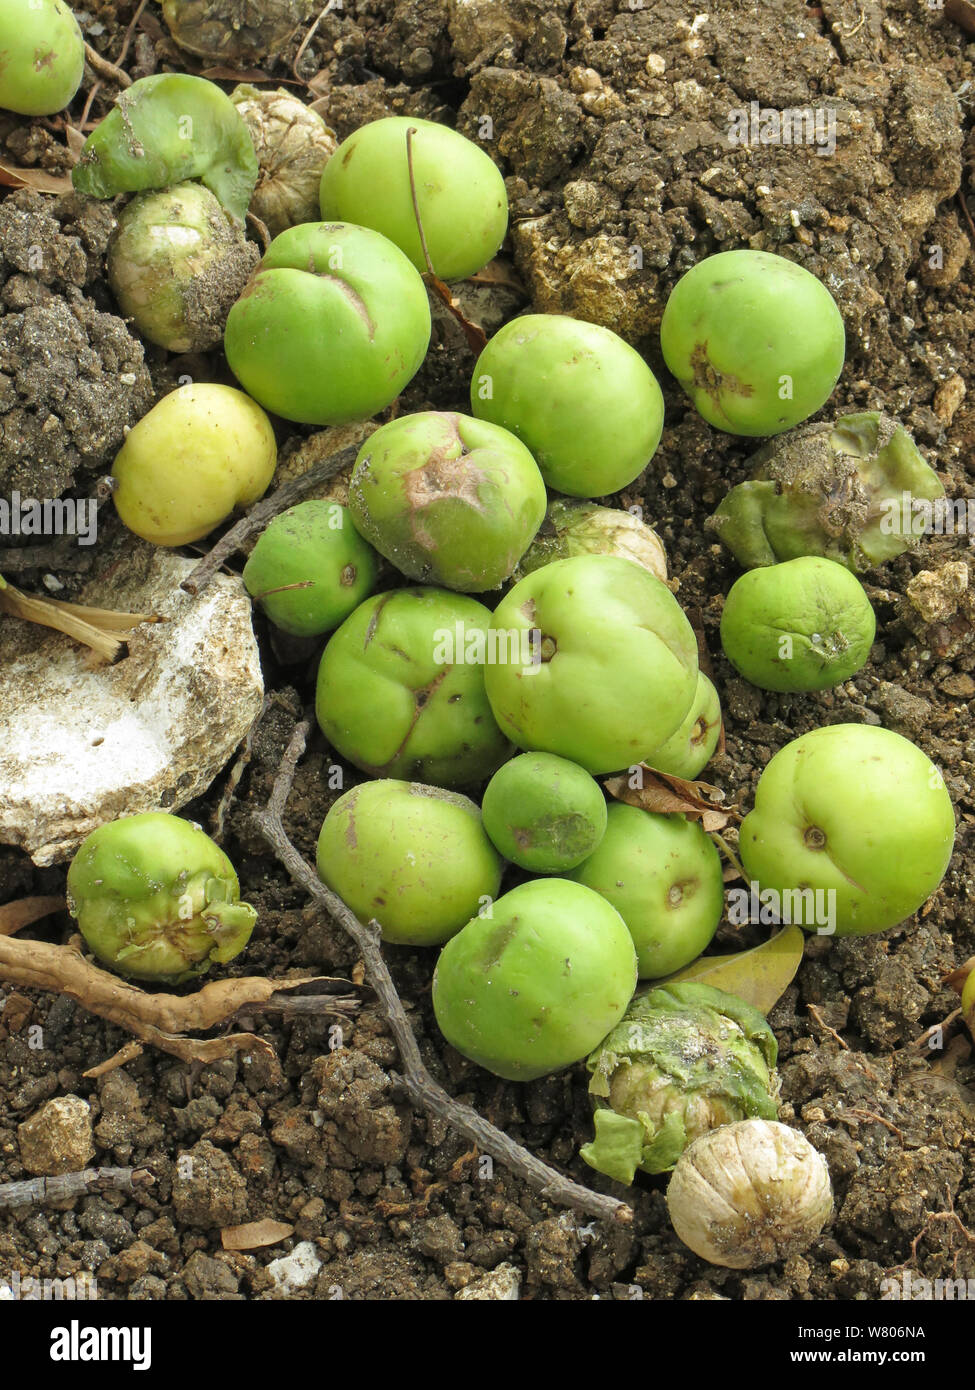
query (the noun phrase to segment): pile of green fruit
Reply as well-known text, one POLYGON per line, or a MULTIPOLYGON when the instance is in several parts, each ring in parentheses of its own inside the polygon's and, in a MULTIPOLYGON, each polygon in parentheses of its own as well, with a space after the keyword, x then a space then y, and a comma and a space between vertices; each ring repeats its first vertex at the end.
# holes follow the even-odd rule
MULTIPOLYGON (((360 447, 345 504, 309 500, 277 517, 259 538, 242 576, 249 594, 277 630, 321 642, 315 713, 329 746, 367 777, 331 805, 318 838, 318 874, 365 921, 375 920, 390 944, 439 947, 432 1001, 443 1036, 468 1058, 504 1078, 527 1081, 590 1058, 598 1136, 583 1156, 618 1179, 671 1169, 685 1147, 718 1125, 775 1118, 774 1039, 755 1008, 705 985, 635 990, 683 971, 709 947, 724 910, 722 858, 697 820, 608 800, 597 776, 643 769, 693 780, 713 756, 722 726, 717 691, 699 666, 697 637, 670 588, 660 540, 636 517, 593 503, 634 483, 655 455, 663 425, 662 391, 642 356, 609 330, 559 314, 527 314, 502 326, 474 365, 468 413, 428 410, 387 420, 360 447), (711 1045, 717 1061, 704 1072, 686 1061, 711 1045)), ((424 362, 432 328, 426 280, 467 277, 496 254, 508 226, 504 181, 486 152, 457 133, 426 121, 390 117, 357 129, 323 165, 319 220, 285 228, 272 242, 226 321, 225 356, 241 388, 187 385, 161 401, 130 434, 115 463, 115 506, 130 529, 162 546, 197 540, 264 492, 275 470, 274 416, 308 426, 368 420, 394 402, 424 362)), ((876 531, 877 502, 906 486, 933 496, 941 486, 900 427, 875 414, 794 430, 827 402, 844 364, 844 322, 825 285, 787 258, 743 249, 705 258, 677 283, 663 313, 660 342, 667 367, 713 427, 741 436, 779 436, 756 459, 754 479, 733 490, 712 523, 747 570, 728 594, 720 635, 728 659, 747 680, 774 692, 818 691, 849 679, 869 658, 876 620, 856 571, 904 549, 911 537, 876 531), (816 491, 815 469, 843 471, 857 504, 838 528, 816 491)), ((913 743, 879 727, 831 724, 795 739, 767 764, 739 838, 745 874, 761 890, 831 901, 830 932, 880 932, 910 917, 942 881, 953 847, 953 807, 937 770, 913 743)), ((82 930, 99 957, 142 979, 178 979, 242 948, 251 926, 231 870, 196 840, 168 836, 155 819, 103 827, 80 849, 68 884, 82 930)), ((238 110, 212 82, 169 75, 135 82, 88 140, 74 176, 79 189, 99 198, 202 185, 239 224, 256 183, 257 163, 238 110), (174 135, 177 111, 194 112, 194 139, 174 135)), ((812 912, 794 919, 809 930, 825 929, 812 912)), ((125 219, 123 252, 139 240, 125 219)))

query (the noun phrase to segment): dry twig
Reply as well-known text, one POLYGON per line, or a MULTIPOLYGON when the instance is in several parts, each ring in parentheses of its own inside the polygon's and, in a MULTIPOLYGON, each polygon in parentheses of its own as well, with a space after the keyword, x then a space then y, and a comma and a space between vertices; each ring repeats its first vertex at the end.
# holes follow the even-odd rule
POLYGON ((380 949, 380 931, 375 921, 363 926, 340 897, 328 890, 291 842, 284 829, 282 818, 298 762, 306 746, 309 721, 298 724, 283 758, 266 810, 255 813, 256 824, 291 877, 344 928, 361 953, 369 981, 383 1008, 400 1053, 403 1085, 414 1104, 445 1120, 480 1149, 508 1167, 545 1198, 601 1219, 632 1220, 632 1209, 623 1201, 595 1192, 567 1178, 530 1153, 470 1107, 453 1099, 432 1077, 423 1062, 416 1039, 380 949))
POLYGON ((43 1204, 47 1202, 71 1200, 80 1196, 111 1190, 131 1193, 141 1188, 151 1186, 156 1180, 150 1170, 127 1167, 101 1167, 61 1175, 37 1177, 33 1179, 0 1184, 0 1209, 43 1204))

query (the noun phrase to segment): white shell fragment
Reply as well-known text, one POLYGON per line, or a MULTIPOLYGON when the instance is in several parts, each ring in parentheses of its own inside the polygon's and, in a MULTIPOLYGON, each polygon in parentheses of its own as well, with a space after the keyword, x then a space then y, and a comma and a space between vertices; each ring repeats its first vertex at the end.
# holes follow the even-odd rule
POLYGON ((315 1282, 322 1265, 322 1261, 313 1243, 309 1241, 299 1243, 288 1255, 275 1259, 266 1267, 277 1292, 290 1294, 308 1287, 315 1282))
POLYGON ((129 655, 115 665, 96 664, 92 653, 66 636, 18 619, 0 617, 0 842, 25 848, 39 866, 69 859, 86 835, 106 821, 148 810, 174 811, 204 792, 233 754, 259 712, 264 692, 249 600, 238 577, 219 574, 197 599, 178 588, 194 563, 126 536, 121 546, 109 547, 79 601, 90 606, 159 615, 167 621, 139 626, 127 640, 129 655))

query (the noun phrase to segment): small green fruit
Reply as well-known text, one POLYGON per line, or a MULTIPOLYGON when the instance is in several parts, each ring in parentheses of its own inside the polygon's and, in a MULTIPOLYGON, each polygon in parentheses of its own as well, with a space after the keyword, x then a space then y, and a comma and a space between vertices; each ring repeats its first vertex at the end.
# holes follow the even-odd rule
POLYGON ((249 507, 263 495, 276 471, 276 444, 271 424, 261 407, 239 390, 218 384, 196 383, 182 386, 159 401, 128 434, 111 470, 116 486, 112 499, 123 523, 138 536, 160 546, 180 546, 206 536, 238 507, 249 507))
POLYGON ((377 595, 360 605, 331 637, 320 662, 316 700, 317 719, 324 734, 339 754, 373 776, 395 777, 453 787, 470 785, 488 778, 509 755, 509 746, 493 718, 484 685, 484 663, 490 612, 471 597, 431 588, 415 588, 377 595))
POLYGON ((457 132, 436 123, 412 117, 388 117, 363 125, 344 141, 324 168, 320 190, 321 213, 324 220, 339 219, 376 230, 393 241, 422 273, 427 269, 419 234, 413 196, 414 190, 433 271, 443 280, 461 280, 482 268, 498 252, 507 230, 507 200, 503 176, 485 151, 457 132), (406 133, 411 130, 413 180, 411 186, 406 133))
POLYGON ((651 813, 622 803, 611 804, 605 836, 591 857, 569 876, 604 896, 617 910, 630 930, 637 952, 640 979, 660 979, 677 971, 698 957, 712 940, 723 912, 724 894, 722 863, 716 848, 699 824, 681 816, 651 813))
POLYGON ((174 984, 206 972, 212 963, 227 963, 245 948, 258 915, 252 907, 239 901, 239 883, 232 865, 221 849, 197 827, 171 814, 141 813, 100 826, 82 842, 67 872, 68 905, 88 946, 100 961, 128 977, 174 984))
POLYGON ((249 284, 228 315, 224 341, 228 363, 243 387, 267 409, 289 420, 305 424, 332 425, 368 419, 391 403, 415 375, 427 351, 431 325, 429 302, 422 279, 397 246, 372 230, 343 223, 310 223, 288 229, 274 239, 249 284))
POLYGON ((338 503, 313 499, 296 505, 273 519, 259 538, 243 570, 244 587, 278 629, 298 637, 313 637, 333 630, 368 596, 376 582, 378 566, 375 553, 355 530, 348 509, 338 503))
POLYGON ((711 681, 703 672, 699 670, 697 688, 690 710, 675 733, 645 759, 650 767, 666 774, 688 780, 696 779, 714 754, 720 735, 722 719, 718 695, 711 681))
POLYGON ((349 489, 349 507, 360 534, 404 574, 416 580, 471 593, 498 588, 510 575, 543 520, 547 500, 544 482, 530 453, 512 433, 493 425, 452 412, 425 412, 399 417, 372 433, 359 452, 349 489))
POLYGON ((320 878, 364 921, 378 920, 384 940, 397 944, 424 945, 442 944, 496 897, 501 881, 502 863, 484 831, 478 807, 466 797, 433 787, 394 780, 377 780, 348 791, 330 808, 318 840, 317 864, 320 878))
POLYGON ((584 555, 552 563, 520 580, 499 604, 492 618, 492 631, 499 653, 504 639, 506 658, 485 667, 487 693, 500 728, 521 748, 556 753, 595 773, 615 771, 640 762, 675 732, 691 707, 697 684, 697 644, 692 628, 666 585, 635 563, 608 555, 584 555))
POLYGON ((726 655, 741 675, 760 688, 773 691, 815 691, 838 685, 860 670, 868 660, 876 629, 875 614, 859 581, 846 567, 827 559, 809 556, 749 571, 736 581, 726 599, 721 621, 721 640, 726 655))
POLYGON ((767 764, 757 784, 754 810, 744 818, 740 831, 740 855, 747 875, 762 890, 776 890, 782 902, 787 892, 793 905, 788 920, 822 934, 859 935, 883 931, 911 916, 937 888, 951 859, 955 826, 953 806, 939 771, 916 745, 890 730, 868 725, 840 724, 817 728, 784 746, 767 764), (831 903, 828 921, 818 920, 831 903))
POLYGON ((476 917, 445 945, 434 973, 433 1000, 437 1021, 447 1041, 468 1058, 502 1078, 524 1081, 563 1069, 585 1056, 621 1019, 636 984, 636 964, 632 941, 618 913, 603 898, 578 884, 555 878, 527 882, 496 900, 489 915, 476 917))
POLYGON ((706 422, 734 435, 757 436, 777 434, 805 420, 825 403, 839 378, 845 355, 845 330, 840 312, 826 287, 807 270, 785 258, 758 250, 740 249, 713 255, 699 262, 678 281, 665 306, 659 333, 664 360, 706 422))
POLYGON ((639 354, 609 329, 563 315, 537 314, 520 316, 503 326, 484 348, 475 367, 471 389, 473 415, 512 431, 531 451, 549 488, 573 496, 590 498, 614 493, 629 485, 645 469, 656 451, 663 427, 663 398, 655 376, 639 354))
POLYGON ((61 0, 4 0, 0 15, 0 107, 27 116, 53 115, 68 105, 79 89, 84 73, 84 40, 73 11, 61 0))
POLYGON ((509 861, 535 874, 562 873, 575 867, 595 851, 605 832, 607 820, 606 802, 598 784, 583 768, 563 758, 547 753, 525 753, 510 760, 497 771, 484 792, 482 807, 485 828, 496 847, 509 861))

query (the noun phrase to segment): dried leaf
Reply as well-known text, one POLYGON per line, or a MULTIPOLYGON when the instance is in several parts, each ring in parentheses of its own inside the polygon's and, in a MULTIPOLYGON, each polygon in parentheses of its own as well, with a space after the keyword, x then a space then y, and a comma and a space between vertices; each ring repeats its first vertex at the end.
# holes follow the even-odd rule
POLYGON ((45 897, 37 896, 22 899, 0 906, 0 936, 9 936, 38 920, 57 912, 65 910, 67 905, 63 897, 49 896, 45 897))
POLYGON ((975 5, 969 0, 945 0, 944 11, 945 15, 961 27, 965 32, 975 35, 975 5))
POLYGON ((765 1014, 769 1012, 794 978, 802 959, 805 939, 802 929, 795 925, 789 925, 760 945, 749 950, 721 956, 703 956, 667 979, 667 983, 692 980, 720 989, 744 999, 765 1014))
POLYGON ((496 258, 475 274, 468 277, 469 282, 476 285, 497 286, 507 288, 525 295, 527 291, 512 265, 502 258, 496 258))
POLYGON ((275 1245, 292 1235, 295 1229, 293 1225, 266 1218, 261 1220, 221 1229, 221 1241, 224 1249, 239 1251, 254 1249, 275 1245))
POLYGON ((724 795, 719 789, 700 781, 690 781, 665 774, 641 764, 640 768, 642 785, 634 788, 629 785, 632 773, 624 774, 607 780, 604 784, 607 791, 618 800, 653 813, 664 814, 681 813, 699 821, 706 832, 721 831, 734 817, 734 808, 717 807, 714 802, 724 795))
POLYGON ((274 78, 261 69, 237 70, 227 66, 218 65, 202 70, 200 75, 205 78, 216 81, 227 81, 251 83, 258 82, 279 82, 279 78, 274 78))
POLYGON ((959 994, 963 992, 968 977, 975 968, 975 955, 944 977, 941 982, 959 994))
POLYGON ((24 168, 0 162, 0 183, 13 188, 28 187, 42 193, 59 194, 71 193, 73 186, 70 175, 54 175, 47 171, 33 168, 24 168))
POLYGON ((66 140, 69 151, 75 160, 79 157, 86 141, 86 137, 83 132, 70 124, 65 124, 65 131, 66 140))

